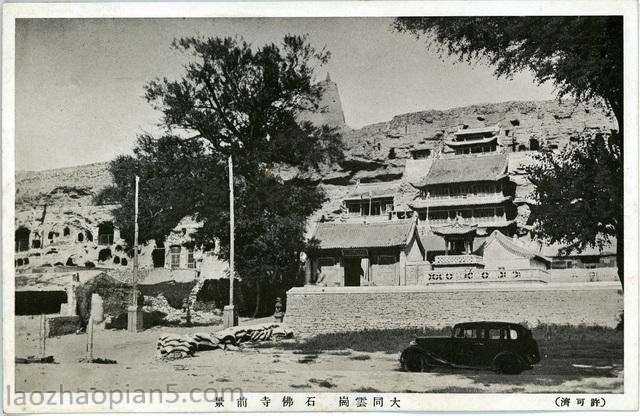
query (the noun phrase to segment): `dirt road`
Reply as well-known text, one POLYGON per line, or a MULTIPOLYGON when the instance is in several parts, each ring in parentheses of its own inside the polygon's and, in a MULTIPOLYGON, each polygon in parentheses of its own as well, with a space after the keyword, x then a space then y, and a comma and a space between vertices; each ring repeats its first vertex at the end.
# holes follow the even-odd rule
MULTIPOLYGON (((197 353, 194 358, 166 362, 155 359, 155 342, 162 333, 187 333, 216 331, 219 327, 177 328, 162 328, 156 327, 137 334, 130 334, 125 331, 103 330, 95 332, 95 356, 118 360, 114 365, 87 364, 78 362, 85 354, 86 334, 68 335, 48 340, 47 353, 54 355, 57 364, 28 364, 16 365, 16 389, 29 391, 35 389, 59 389, 61 384, 68 390, 97 388, 105 390, 119 388, 166 389, 168 383, 174 384, 173 390, 185 392, 192 388, 240 388, 247 392, 314 391, 357 392, 563 392, 623 392, 622 360, 598 367, 580 367, 580 362, 573 363, 566 359, 543 358, 541 364, 534 369, 515 376, 499 375, 489 371, 448 370, 426 373, 407 373, 399 371, 398 355, 381 352, 365 353, 348 350, 303 352, 290 347, 246 348, 240 351, 206 351, 197 353)), ((37 318, 17 317, 16 351, 20 357, 37 353, 37 318)))

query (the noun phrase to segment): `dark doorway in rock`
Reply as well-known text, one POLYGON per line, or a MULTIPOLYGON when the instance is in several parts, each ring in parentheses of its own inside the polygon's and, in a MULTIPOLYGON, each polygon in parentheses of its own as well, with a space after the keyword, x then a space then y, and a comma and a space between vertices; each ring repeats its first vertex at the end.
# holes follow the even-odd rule
POLYGON ((83 242, 84 238, 84 234, 82 233, 78 233, 77 240, 79 242, 83 242))
POLYGON ((18 252, 26 251, 29 249, 30 229, 23 227, 19 227, 15 232, 15 251, 18 252))
POLYGON ((112 256, 111 250, 109 248, 105 248, 105 249, 100 250, 98 256, 98 261, 100 261, 102 262, 107 260, 111 258, 112 256))
POLYGON ((529 144, 529 146, 530 150, 535 151, 540 150, 540 145, 538 140, 536 139, 530 139, 529 144))
POLYGON ((63 236, 68 236, 70 235, 70 231, 69 227, 65 227, 63 230, 63 236))
POLYGON ((98 245, 112 245, 114 238, 114 227, 112 222, 104 222, 99 224, 98 231, 98 245))
POLYGON ((93 236, 91 232, 90 231, 86 231, 86 235, 87 241, 92 242, 93 242, 93 236))

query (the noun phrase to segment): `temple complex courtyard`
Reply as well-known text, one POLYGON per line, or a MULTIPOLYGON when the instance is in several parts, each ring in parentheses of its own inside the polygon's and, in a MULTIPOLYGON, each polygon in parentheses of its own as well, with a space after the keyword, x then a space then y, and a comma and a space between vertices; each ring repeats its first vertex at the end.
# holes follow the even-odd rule
MULTIPOLYGON (((170 383, 174 391, 186 392, 193 388, 240 388, 246 392, 312 391, 355 392, 438 392, 489 393, 508 392, 623 393, 623 332, 610 328, 575 326, 549 326, 532 328, 543 358, 538 366, 519 375, 502 375, 489 371, 437 369, 427 373, 407 373, 400 370, 398 360, 400 352, 414 336, 424 334, 441 334, 443 331, 402 329, 373 331, 292 339, 277 343, 262 343, 231 351, 218 350, 197 352, 192 358, 164 362, 155 357, 155 348, 158 337, 166 333, 186 334, 218 331, 222 326, 176 327, 155 326, 140 333, 129 333, 123 330, 96 330, 94 334, 94 356, 116 360, 117 364, 90 364, 78 362, 85 356, 87 334, 72 334, 47 339, 47 354, 55 356, 55 364, 16 364, 16 390, 60 390, 60 385, 67 390, 157 388, 165 391, 170 383)), ((16 316, 16 356, 21 357, 38 354, 38 316, 16 316)), ((251 321, 245 320, 241 325, 273 321, 272 317, 251 321)))

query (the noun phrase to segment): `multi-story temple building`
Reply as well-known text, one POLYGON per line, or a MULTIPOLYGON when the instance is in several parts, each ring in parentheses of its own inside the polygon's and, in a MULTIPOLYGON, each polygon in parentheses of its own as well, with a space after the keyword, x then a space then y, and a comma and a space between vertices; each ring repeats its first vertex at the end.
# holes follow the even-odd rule
POLYGON ((334 221, 339 224, 320 224, 314 235, 319 242, 318 251, 309 259, 307 276, 309 283, 352 286, 381 284, 408 285, 434 279, 470 279, 475 274, 481 279, 527 276, 528 279, 543 279, 546 270, 559 263, 555 254, 550 255, 549 247, 530 239, 528 234, 531 220, 528 216, 527 199, 522 196, 523 186, 510 178, 509 156, 514 154, 513 137, 495 126, 470 129, 460 128, 452 134, 452 138, 443 142, 443 147, 431 157, 418 161, 405 171, 412 170, 412 175, 404 177, 414 191, 401 190, 402 183, 382 183, 356 184, 355 189, 343 197, 343 215, 334 221), (391 269, 371 270, 380 261, 373 253, 389 250, 390 244, 394 247, 399 244, 400 252, 389 256, 391 269), (407 223, 415 223, 416 237, 392 239, 390 230, 395 222, 404 231, 409 229, 407 223), (410 256, 401 254, 414 246, 413 238, 422 255, 422 260, 416 257, 417 250, 410 256), (352 264, 361 264, 361 281, 354 274, 352 264), (369 236, 358 240, 357 251, 352 240, 358 236, 369 236), (337 240, 334 235, 339 230, 346 235, 337 240), (334 234, 324 232, 330 229, 334 234))

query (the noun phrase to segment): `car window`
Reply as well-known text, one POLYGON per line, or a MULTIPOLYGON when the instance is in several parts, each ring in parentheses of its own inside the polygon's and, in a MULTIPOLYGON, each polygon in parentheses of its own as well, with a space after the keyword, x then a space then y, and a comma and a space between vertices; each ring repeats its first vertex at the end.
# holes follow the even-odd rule
POLYGON ((460 327, 459 327, 455 329, 455 337, 458 338, 464 338, 464 329, 460 327))
POLYGON ((489 331, 489 339, 492 339, 497 340, 502 338, 501 332, 503 332, 498 328, 490 328, 489 331))
POLYGON ((473 328, 466 328, 464 331, 464 338, 475 338, 475 332, 473 328))
POLYGON ((516 330, 514 329, 510 329, 509 332, 509 338, 513 340, 518 339, 518 334, 516 330))
POLYGON ((483 328, 476 328, 475 332, 476 338, 485 338, 485 329, 483 328))

